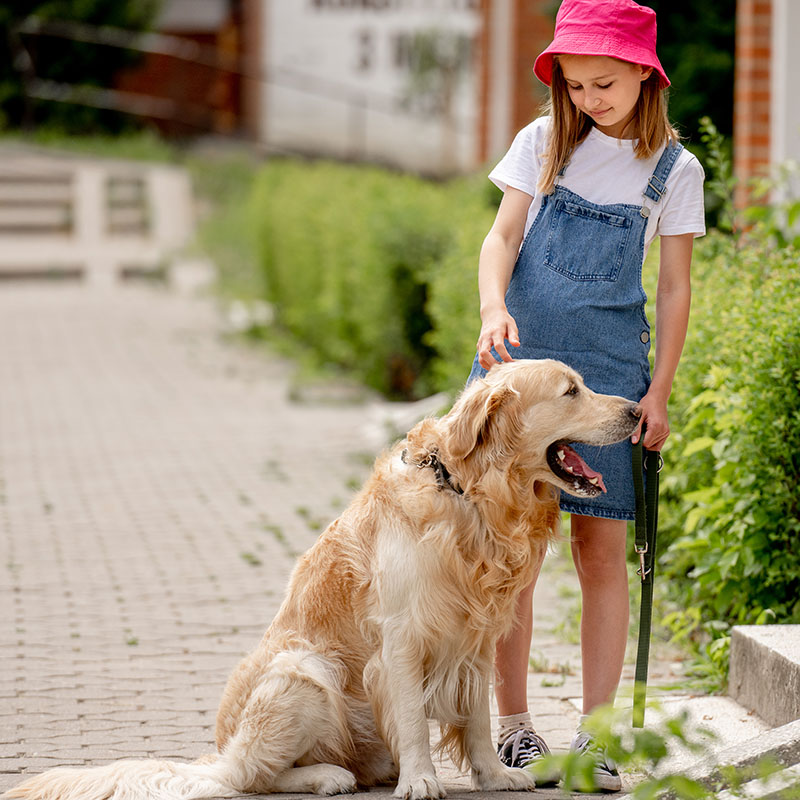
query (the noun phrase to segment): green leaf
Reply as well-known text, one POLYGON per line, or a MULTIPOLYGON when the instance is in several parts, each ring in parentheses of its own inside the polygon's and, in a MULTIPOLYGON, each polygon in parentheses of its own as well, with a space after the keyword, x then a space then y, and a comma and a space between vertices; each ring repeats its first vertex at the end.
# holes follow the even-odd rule
POLYGON ((716 439, 706 436, 701 436, 691 441, 683 451, 683 456, 688 457, 705 449, 712 447, 715 443, 716 439))

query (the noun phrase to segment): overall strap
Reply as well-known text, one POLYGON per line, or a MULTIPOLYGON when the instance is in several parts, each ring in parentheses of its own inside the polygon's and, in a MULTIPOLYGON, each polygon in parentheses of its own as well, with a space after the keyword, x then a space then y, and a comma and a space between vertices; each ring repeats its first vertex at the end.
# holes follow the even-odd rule
POLYGON ((684 148, 679 142, 669 142, 662 153, 654 172, 650 178, 644 191, 643 195, 656 203, 660 201, 666 191, 666 181, 677 159, 684 148))

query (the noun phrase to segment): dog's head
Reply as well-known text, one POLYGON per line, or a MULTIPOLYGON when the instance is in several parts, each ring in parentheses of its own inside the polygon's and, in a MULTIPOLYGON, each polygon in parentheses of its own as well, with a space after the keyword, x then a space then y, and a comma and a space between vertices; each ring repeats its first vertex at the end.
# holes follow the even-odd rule
POLYGON ((523 472, 528 480, 547 482, 576 496, 595 497, 605 491, 602 475, 596 472, 569 446, 573 443, 605 445, 621 441, 634 432, 640 417, 639 405, 621 397, 598 394, 587 388, 579 374, 561 362, 550 360, 520 360, 493 366, 484 379, 475 381, 463 391, 450 412, 441 420, 443 433, 442 449, 450 469, 458 474, 465 489, 480 478, 481 473, 493 466, 502 470, 514 469, 523 472))

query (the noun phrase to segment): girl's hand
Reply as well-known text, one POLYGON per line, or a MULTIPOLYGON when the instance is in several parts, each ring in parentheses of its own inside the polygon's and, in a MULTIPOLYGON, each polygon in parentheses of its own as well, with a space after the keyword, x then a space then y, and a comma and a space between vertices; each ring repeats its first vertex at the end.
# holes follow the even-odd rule
POLYGON ((513 360, 505 345, 506 338, 513 347, 519 347, 520 343, 517 325, 515 321, 505 308, 486 312, 482 315, 482 326, 477 345, 478 359, 481 366, 488 371, 497 361, 491 352, 492 346, 503 361, 508 362, 513 360))
POLYGON ((639 424, 631 437, 634 444, 638 442, 641 435, 642 422, 647 424, 647 430, 642 444, 646 449, 660 451, 670 434, 667 407, 667 399, 651 390, 639 403, 642 413, 639 424))

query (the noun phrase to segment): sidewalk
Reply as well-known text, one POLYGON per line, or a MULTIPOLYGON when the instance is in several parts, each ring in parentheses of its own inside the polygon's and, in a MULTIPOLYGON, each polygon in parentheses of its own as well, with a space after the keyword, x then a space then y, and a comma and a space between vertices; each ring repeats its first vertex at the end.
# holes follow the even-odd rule
MULTIPOLYGON (((209 302, 131 285, 109 292, 50 283, 0 286, 0 606, 0 793, 27 775, 55 766, 100 764, 125 757, 196 758, 212 750, 215 712, 228 673, 257 642, 279 605, 294 559, 340 511, 365 476, 377 445, 365 435, 365 417, 380 415, 380 407, 299 405, 288 402, 288 364, 220 339, 217 313, 209 302)), ((535 672, 530 673, 529 693, 536 726, 555 750, 567 748, 578 717, 580 649, 551 632, 575 604, 576 580, 562 559, 550 557, 536 592, 535 672)), ((467 790, 470 782, 446 763, 441 769, 452 796, 467 790)), ((655 683, 675 680, 670 660, 655 659, 650 668, 655 683)), ((738 724, 736 736, 754 736, 765 726, 753 717, 738 724)))

